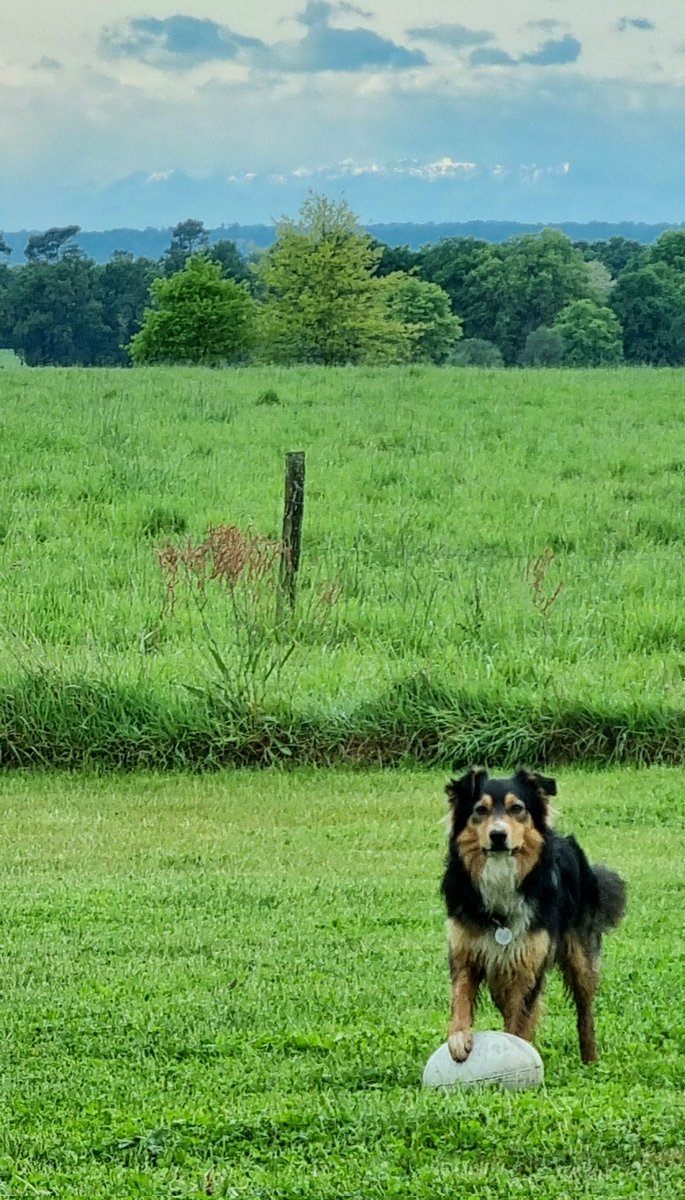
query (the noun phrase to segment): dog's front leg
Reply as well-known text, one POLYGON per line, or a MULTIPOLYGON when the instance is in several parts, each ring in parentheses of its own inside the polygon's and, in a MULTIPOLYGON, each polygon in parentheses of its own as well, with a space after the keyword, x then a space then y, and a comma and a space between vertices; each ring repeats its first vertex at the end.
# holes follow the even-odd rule
POLYGON ((473 1047, 473 1033, 472 1028, 475 1003, 482 976, 482 972, 468 955, 455 952, 451 947, 449 959, 451 982, 451 1017, 448 1032, 448 1048, 453 1059, 458 1062, 464 1062, 473 1047))

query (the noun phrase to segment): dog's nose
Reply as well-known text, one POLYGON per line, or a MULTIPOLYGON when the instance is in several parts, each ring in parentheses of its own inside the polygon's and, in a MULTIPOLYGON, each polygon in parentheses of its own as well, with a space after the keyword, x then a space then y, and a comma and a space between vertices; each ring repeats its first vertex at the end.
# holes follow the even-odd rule
POLYGON ((490 832, 490 842, 492 850, 505 850, 507 847, 507 830, 494 828, 490 832))

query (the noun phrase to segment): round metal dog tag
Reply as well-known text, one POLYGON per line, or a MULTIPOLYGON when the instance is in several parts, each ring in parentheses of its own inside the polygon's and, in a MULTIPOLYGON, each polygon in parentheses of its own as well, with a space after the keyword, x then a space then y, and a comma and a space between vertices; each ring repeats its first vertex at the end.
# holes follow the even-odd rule
POLYGON ((513 939, 513 935, 511 929, 505 926, 496 928, 495 933, 495 941, 501 946, 506 946, 510 944, 513 939))

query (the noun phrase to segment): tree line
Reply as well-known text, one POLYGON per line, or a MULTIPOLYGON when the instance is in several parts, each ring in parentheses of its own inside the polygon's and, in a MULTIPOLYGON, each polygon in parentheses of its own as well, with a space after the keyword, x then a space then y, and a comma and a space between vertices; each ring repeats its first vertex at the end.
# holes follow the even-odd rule
MULTIPOLYGON (((545 226, 541 223, 489 219, 464 221, 367 223, 362 227, 375 241, 394 246, 404 246, 417 249, 447 238, 470 237, 490 243, 502 243, 519 234, 538 234, 545 226)), ((104 230, 78 230, 74 240, 81 250, 99 264, 105 264, 118 249, 156 261, 163 256, 172 235, 172 229, 155 227, 132 228, 123 227, 104 230)), ((596 220, 583 223, 573 222, 556 222, 554 227, 562 231, 574 242, 600 242, 619 236, 645 245, 652 244, 665 230, 677 228, 685 229, 685 224, 630 222, 605 222, 596 220)), ((274 224, 252 224, 228 223, 209 229, 209 244, 222 240, 232 240, 247 254, 268 248, 276 238, 274 224)), ((16 230, 5 233, 6 244, 17 262, 22 258, 31 230, 16 230)))
POLYGON ((24 265, 9 265, 10 249, 0 234, 0 348, 12 349, 27 365, 117 366, 148 362, 227 363, 257 362, 334 364, 408 362, 491 366, 598 366, 624 363, 669 366, 685 365, 685 230, 666 230, 651 247, 622 236, 592 242, 572 241, 558 229, 516 235, 497 245, 472 237, 448 237, 419 249, 384 244, 363 232, 348 205, 310 194, 296 218, 279 221, 272 246, 247 258, 229 238, 212 243, 202 222, 190 219, 177 224, 162 258, 154 260, 117 250, 106 264, 96 264, 75 244, 78 226, 57 227, 28 237, 24 265))

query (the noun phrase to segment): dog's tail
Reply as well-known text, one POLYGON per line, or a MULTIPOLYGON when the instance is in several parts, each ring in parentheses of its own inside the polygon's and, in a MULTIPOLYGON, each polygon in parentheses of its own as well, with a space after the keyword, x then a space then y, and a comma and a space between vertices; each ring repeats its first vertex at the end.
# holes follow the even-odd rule
POLYGON ((594 866, 592 870, 596 881, 598 898, 593 923, 596 932, 601 935, 619 924, 625 913, 626 901, 626 883, 617 873, 603 866, 594 866))

